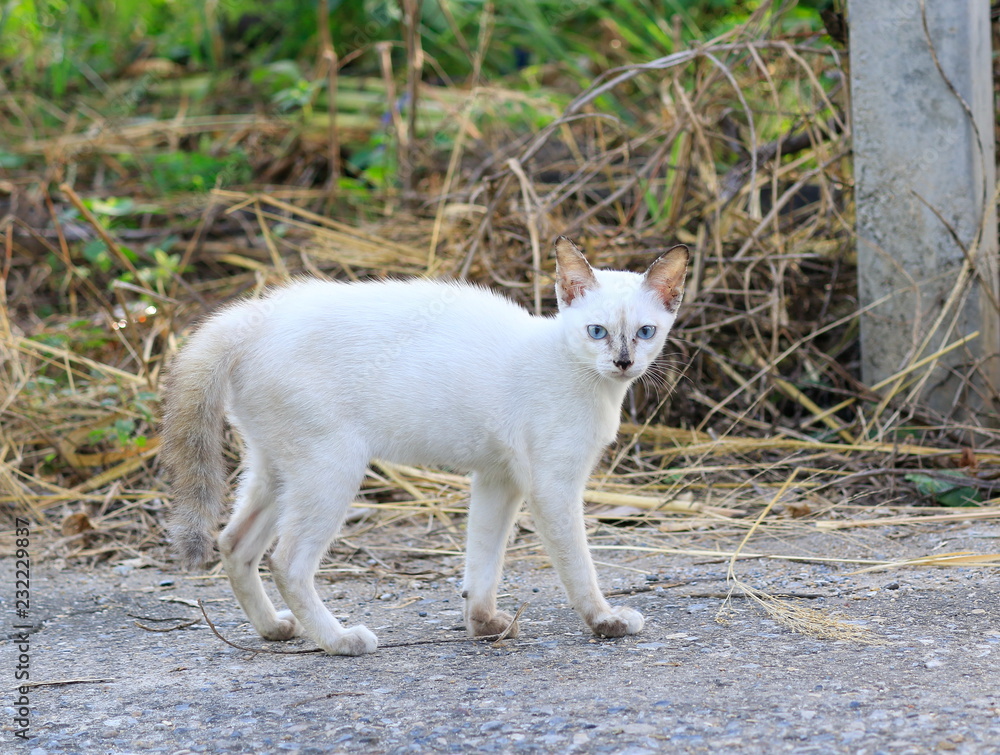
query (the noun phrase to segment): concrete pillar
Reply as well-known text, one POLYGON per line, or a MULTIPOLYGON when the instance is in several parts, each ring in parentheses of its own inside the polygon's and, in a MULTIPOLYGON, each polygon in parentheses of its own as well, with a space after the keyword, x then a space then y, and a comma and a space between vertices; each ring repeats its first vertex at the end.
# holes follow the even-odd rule
POLYGON ((979 330, 981 336, 948 355, 928 381, 921 399, 941 414, 976 423, 1000 412, 1000 327, 997 226, 994 198, 995 166, 990 10, 988 0, 925 0, 927 33, 923 25, 920 0, 849 0, 851 82, 860 301, 864 307, 891 293, 890 299, 861 317, 862 374, 866 384, 872 385, 967 334, 979 330), (975 254, 972 281, 949 312, 946 307, 966 258, 963 245, 975 254), (954 372, 975 374, 973 391, 966 389, 954 372), (957 327, 946 337, 953 315, 957 315, 957 327), (935 64, 932 45, 941 69, 935 64))

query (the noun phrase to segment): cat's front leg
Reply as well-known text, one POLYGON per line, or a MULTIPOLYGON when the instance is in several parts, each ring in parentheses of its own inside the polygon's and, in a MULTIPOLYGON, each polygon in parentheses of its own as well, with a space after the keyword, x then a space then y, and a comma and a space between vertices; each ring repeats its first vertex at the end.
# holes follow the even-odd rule
MULTIPOLYGON (((524 496, 511 480, 500 474, 486 475, 477 472, 472 479, 471 497, 467 526, 467 544, 463 596, 465 600, 465 624, 470 636, 487 636, 500 634, 507 630, 513 621, 511 614, 496 609, 496 596, 510 530, 524 496)), ((515 622, 506 636, 517 637, 518 628, 515 622)))
POLYGON ((608 610, 595 615, 588 623, 593 632, 599 636, 612 638, 639 633, 644 626, 644 619, 641 613, 634 609, 626 606, 608 606, 608 610))
POLYGON ((604 597, 599 587, 596 573, 587 543, 582 500, 582 486, 572 488, 560 482, 554 482, 540 485, 529 499, 529 507, 543 543, 563 583, 572 606, 595 634, 604 637, 619 637, 638 633, 644 627, 644 619, 638 611, 624 606, 612 607, 604 597))

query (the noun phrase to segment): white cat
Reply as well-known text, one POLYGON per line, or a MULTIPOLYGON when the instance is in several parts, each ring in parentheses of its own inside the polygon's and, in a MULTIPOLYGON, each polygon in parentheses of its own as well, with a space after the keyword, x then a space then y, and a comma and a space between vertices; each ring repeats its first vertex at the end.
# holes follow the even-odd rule
POLYGON ((625 391, 659 356, 682 299, 688 252, 680 246, 659 257, 644 274, 592 269, 578 247, 564 236, 556 241, 558 315, 536 317, 497 293, 465 283, 422 280, 342 283, 313 280, 293 283, 261 299, 247 300, 213 315, 191 338, 174 363, 166 396, 164 452, 175 482, 171 526, 174 544, 187 565, 200 565, 211 558, 215 530, 224 510, 223 422, 226 416, 245 440, 244 463, 234 514, 218 538, 223 564, 236 596, 256 630, 266 639, 283 640, 304 633, 331 654, 358 655, 376 650, 377 637, 363 625, 345 629, 323 605, 314 587, 314 573, 342 522, 372 458, 472 471, 464 592, 466 628, 474 637, 500 633, 512 618, 495 607, 507 538, 524 499, 574 608, 596 635, 615 637, 640 632, 644 619, 635 609, 610 606, 600 591, 586 540, 582 502, 584 486, 603 449, 616 437, 625 391), (257 565, 277 537, 269 566, 289 611, 277 612, 263 589, 257 565))

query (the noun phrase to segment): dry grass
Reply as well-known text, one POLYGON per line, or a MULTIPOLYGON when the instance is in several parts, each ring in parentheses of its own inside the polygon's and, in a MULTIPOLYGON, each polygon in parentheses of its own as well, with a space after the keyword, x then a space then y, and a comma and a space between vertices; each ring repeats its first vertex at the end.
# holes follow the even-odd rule
MULTIPOLYGON (((859 381, 849 132, 843 70, 837 51, 787 40, 754 40, 744 28, 716 44, 603 74, 561 113, 535 98, 494 86, 459 91, 423 86, 419 97, 443 115, 435 121, 452 145, 446 155, 422 150, 420 138, 401 146, 410 193, 377 195, 367 202, 369 222, 339 222, 333 189, 312 187, 309 169, 289 170, 290 182, 179 200, 150 222, 148 236, 112 231, 84 211, 71 228, 60 219, 98 173, 118 153, 175 147, 195 132, 232 145, 288 136, 294 126, 272 118, 176 116, 88 131, 83 123, 65 133, 23 141, 24 154, 46 154, 47 178, 68 181, 49 195, 32 176, 5 185, 11 197, 32 198, 47 212, 28 220, 12 211, 0 224, 4 247, 4 297, 0 311, 0 511, 30 518, 50 533, 45 553, 87 560, 166 558, 161 524, 167 489, 158 466, 157 405, 161 374, 194 321, 218 304, 300 273, 350 279, 373 275, 464 277, 502 288, 532 310, 552 311, 549 240, 561 232, 580 238, 595 265, 643 268, 657 249, 681 241, 694 249, 689 291, 654 390, 638 385, 629 399, 620 440, 598 470, 586 495, 597 548, 730 559, 731 581, 787 626, 858 640, 851 626, 778 602, 741 581, 736 568, 741 557, 805 558, 796 554, 752 550, 755 533, 834 533, 852 528, 991 519, 1000 516, 1000 436, 985 416, 982 427, 961 427, 927 408, 922 393, 943 352, 916 357, 890 381, 867 387, 859 381), (937 480, 959 470, 960 484, 979 491, 984 507, 940 511, 921 499, 905 475, 917 471, 937 480), (135 270, 130 282, 82 268, 78 239, 102 239, 119 270, 135 270), (135 271, 168 236, 185 274, 150 280, 135 271), (668 548, 667 538, 686 530, 717 539, 717 547, 668 548), (510 111, 522 108, 549 121, 533 133, 512 125, 510 111), (183 220, 194 208, 201 217, 196 226, 183 220)), ((466 478, 437 471, 375 463, 360 505, 369 512, 337 549, 330 570, 357 571, 376 561, 375 573, 440 573, 443 558, 461 553, 466 478), (415 522, 426 535, 401 543, 398 524, 415 522)), ((846 560, 832 547, 807 559, 885 569, 922 566, 997 565, 996 554, 951 554, 899 561, 883 554, 846 560)), ((327 119, 317 138, 315 124, 301 125, 300 164, 321 165, 339 131, 327 119)), ((528 534, 511 552, 514 558, 537 552, 528 534)), ((277 175, 275 165, 260 163, 257 175, 277 175)), ((961 349, 971 336, 954 339, 948 349, 961 349)))

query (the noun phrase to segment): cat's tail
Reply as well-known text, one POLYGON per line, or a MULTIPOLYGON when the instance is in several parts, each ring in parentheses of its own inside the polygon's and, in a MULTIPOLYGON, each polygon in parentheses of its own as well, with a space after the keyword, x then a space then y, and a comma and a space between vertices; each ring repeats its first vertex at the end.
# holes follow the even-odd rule
POLYGON ((168 529, 173 548, 186 567, 193 568, 206 564, 213 555, 216 531, 225 507, 226 479, 223 442, 225 407, 233 361, 233 345, 227 316, 211 318, 200 328, 176 357, 166 383, 164 417, 162 430, 163 458, 172 478, 173 503, 168 518, 168 529))

